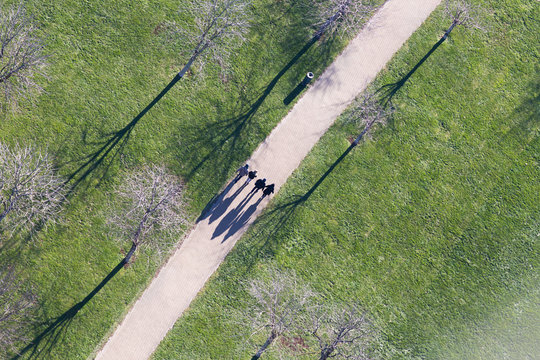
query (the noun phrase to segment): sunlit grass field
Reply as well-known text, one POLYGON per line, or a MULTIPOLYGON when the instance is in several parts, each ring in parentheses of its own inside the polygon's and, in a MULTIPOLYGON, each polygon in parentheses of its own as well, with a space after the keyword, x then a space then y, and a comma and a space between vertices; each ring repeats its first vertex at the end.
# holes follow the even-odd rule
MULTIPOLYGON (((380 337, 370 345, 375 359, 537 359, 540 355, 540 280, 539 276, 540 196, 540 140, 538 36, 540 29, 540 5, 534 1, 474 1, 489 9, 486 33, 456 27, 449 40, 436 50, 392 99, 397 110, 391 122, 349 153, 315 190, 313 186, 349 147, 348 139, 360 131, 340 117, 280 191, 252 229, 241 240, 155 353, 153 359, 249 359, 266 338, 266 332, 251 338, 249 323, 239 327, 237 314, 245 312, 249 296, 243 284, 264 272, 270 262, 294 271, 328 302, 362 304, 371 316, 380 337), (304 202, 298 201, 304 194, 311 194, 304 202)), ((403 47, 371 86, 373 90, 399 80, 430 50, 451 23, 440 7, 403 47)), ((273 359, 288 358, 277 340, 262 358, 273 359)), ((318 358, 314 354, 300 358, 318 358)))
MULTIPOLYGON (((314 44, 287 69, 284 68, 301 50, 313 34, 301 13, 300 2, 256 0, 249 9, 253 21, 245 43, 234 51, 225 70, 208 60, 202 69, 198 63, 111 151, 100 165, 81 179, 88 167, 77 172, 101 147, 132 120, 169 82, 189 58, 189 51, 167 43, 162 26, 165 21, 178 20, 179 2, 167 0, 133 1, 112 1, 30 0, 25 3, 46 39, 46 49, 50 56, 47 77, 39 80, 44 91, 21 102, 18 108, 0 113, 0 140, 9 143, 32 144, 51 153, 61 174, 66 177, 75 174, 70 184, 82 179, 73 192, 58 224, 42 230, 29 243, 21 236, 4 242, 0 254, 1 264, 15 264, 31 282, 40 300, 39 322, 29 329, 29 336, 40 339, 37 347, 29 349, 22 358, 43 359, 86 359, 95 351, 127 310, 129 305, 146 286, 163 260, 142 249, 133 265, 120 271, 78 311, 75 306, 89 295, 121 260, 129 244, 119 244, 109 235, 106 218, 111 191, 122 178, 122 171, 143 164, 164 164, 185 181, 191 219, 195 219, 232 174, 289 110, 282 101, 309 70, 319 75, 344 45, 345 40, 314 44)), ((20 350, 29 344, 20 344, 20 350)))

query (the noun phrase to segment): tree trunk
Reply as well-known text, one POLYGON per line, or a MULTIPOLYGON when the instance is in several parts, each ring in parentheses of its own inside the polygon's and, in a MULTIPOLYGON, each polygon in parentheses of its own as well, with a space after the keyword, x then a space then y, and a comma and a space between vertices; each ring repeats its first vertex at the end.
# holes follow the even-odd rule
POLYGON ((270 335, 267 339, 266 341, 257 352, 251 359, 252 360, 256 360, 260 358, 260 357, 263 353, 273 341, 277 338, 277 335, 273 330, 270 335))
POLYGON ((189 60, 179 73, 177 75, 178 79, 182 78, 189 69, 195 60, 198 56, 198 53, 192 55, 189 60))
POLYGON ((320 354, 319 360, 324 360, 328 359, 334 350, 334 348, 332 347, 327 347, 321 351, 321 356, 320 354))
POLYGON ((14 206, 13 193, 13 191, 12 191, 9 196, 9 198, 7 202, 7 204, 4 209, 0 214, 0 224, 4 218, 11 212, 14 206))
POLYGON ((369 130, 371 126, 371 124, 367 124, 363 130, 357 137, 353 142, 351 145, 356 147, 362 138, 369 130))
POLYGON ((351 1, 347 1, 346 3, 342 4, 342 6, 337 10, 335 14, 328 18, 325 23, 321 25, 314 35, 317 39, 321 37, 326 31, 339 17, 343 15, 345 8, 349 5, 351 1))
POLYGON ((129 251, 123 261, 124 264, 128 264, 133 255, 137 248, 137 244, 134 242, 133 242, 131 247, 129 251))
POLYGON ((457 24, 457 21, 454 20, 451 25, 447 30, 443 36, 442 38, 443 42, 448 36, 457 24))

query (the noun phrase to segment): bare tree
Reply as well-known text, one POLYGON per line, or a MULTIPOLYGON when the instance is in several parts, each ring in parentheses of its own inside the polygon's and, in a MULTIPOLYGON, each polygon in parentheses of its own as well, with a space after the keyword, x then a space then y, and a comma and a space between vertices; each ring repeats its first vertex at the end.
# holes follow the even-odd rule
POLYGON ((54 221, 65 202, 66 189, 62 178, 58 176, 49 155, 45 152, 41 152, 32 146, 21 147, 17 144, 11 148, 0 141, 0 229, 6 229, 12 231, 33 227, 38 224, 54 221))
POLYGON ((165 24, 170 40, 179 42, 183 49, 190 49, 190 58, 184 67, 179 73, 179 77, 183 76, 189 69, 195 60, 209 56, 223 66, 232 50, 242 44, 245 39, 245 34, 249 26, 249 16, 248 7, 252 1, 248 0, 207 0, 194 2, 188 1, 183 2, 179 12, 181 16, 193 19, 193 23, 186 23, 178 24, 172 21, 165 24))
POLYGON ((408 80, 420 67, 437 49, 448 37, 454 28, 459 25, 470 28, 479 29, 483 31, 487 30, 482 26, 480 21, 486 13, 485 9, 479 6, 470 4, 467 0, 446 0, 445 13, 452 18, 452 23, 439 40, 409 72, 396 82, 383 85, 378 91, 383 93, 383 103, 385 107, 391 103, 393 97, 403 86, 408 80))
POLYGON ((342 34, 349 34, 357 32, 363 24, 366 19, 373 13, 375 7, 363 0, 315 0, 309 4, 313 10, 314 25, 318 27, 314 37, 320 38, 323 35, 330 36, 337 33, 342 34))
POLYGON ((299 314, 315 295, 308 287, 300 283, 294 272, 281 270, 274 266, 271 266, 266 277, 254 280, 250 282, 248 291, 256 301, 253 306, 248 312, 256 332, 263 330, 269 331, 269 334, 265 342, 251 359, 257 360, 275 340, 286 332, 297 327, 296 321, 299 314))
POLYGON ((446 39, 455 26, 460 25, 469 28, 485 31, 485 27, 482 25, 481 20, 484 14, 483 8, 478 5, 474 5, 465 0, 446 0, 445 8, 445 12, 452 20, 452 24, 445 32, 442 39, 446 39))
POLYGON ((27 326, 34 317, 37 304, 36 296, 30 291, 28 286, 23 286, 12 267, 0 266, 0 357, 7 354, 8 351, 15 351, 14 347, 19 341, 30 340, 27 336, 29 332, 27 326))
POLYGON ((465 0, 446 0, 445 13, 452 18, 452 22, 450 26, 439 40, 409 72, 396 82, 384 85, 377 91, 383 93, 384 107, 391 103, 393 97, 403 86, 408 80, 420 67, 437 49, 448 37, 454 28, 459 25, 469 28, 480 29, 478 30, 486 31, 485 27, 481 25, 481 21, 487 13, 487 10, 477 5, 473 5, 465 0))
POLYGON ((339 358, 346 359, 365 360, 369 359, 366 350, 370 340, 373 336, 373 331, 370 322, 367 317, 366 312, 356 305, 352 305, 345 308, 342 308, 335 305, 320 305, 311 309, 311 317, 308 329, 310 334, 315 338, 319 348, 319 360, 325 360, 329 358, 339 358))
POLYGON ((28 92, 34 90, 41 90, 41 88, 35 80, 36 75, 42 75, 48 56, 44 54, 44 43, 38 35, 38 30, 31 16, 28 15, 22 2, 17 6, 13 6, 7 10, 0 8, 0 86, 7 104, 15 105, 19 96, 25 97, 28 92))
POLYGON ((361 132, 352 143, 352 146, 356 146, 365 135, 369 133, 372 127, 376 124, 385 125, 389 117, 393 114, 394 108, 392 107, 383 106, 375 94, 368 92, 367 91, 357 103, 347 117, 347 121, 355 123, 358 126, 363 128, 361 132))
POLYGON ((170 237, 179 231, 181 227, 187 223, 185 210, 185 205, 182 194, 184 188, 182 183, 176 176, 169 174, 165 167, 151 166, 144 166, 131 172, 115 191, 117 198, 111 207, 115 213, 107 220, 119 237, 120 241, 130 241, 132 245, 123 262, 128 264, 136 249, 141 245, 148 245, 159 251, 169 243, 158 238, 161 237, 170 237), (159 236, 150 236, 152 232, 157 232, 159 236))

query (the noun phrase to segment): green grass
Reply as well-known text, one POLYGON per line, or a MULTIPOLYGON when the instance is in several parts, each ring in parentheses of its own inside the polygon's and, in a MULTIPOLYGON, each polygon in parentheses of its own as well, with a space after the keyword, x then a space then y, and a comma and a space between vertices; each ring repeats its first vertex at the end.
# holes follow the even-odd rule
MULTIPOLYGON (((248 41, 233 53, 230 70, 224 78, 215 64, 207 63, 204 77, 196 76, 200 71, 194 66, 193 74, 183 79, 136 125, 124 146, 115 148, 117 157, 110 156, 76 188, 59 224, 40 231, 33 243, 20 242, 4 246, 0 255, 0 262, 15 263, 33 283, 40 300, 40 322, 29 333, 36 337, 60 316, 86 297, 123 257, 121 250, 129 245, 118 245, 108 232, 105 217, 110 191, 120 181, 120 171, 144 163, 163 163, 186 181, 186 195, 190 204, 189 212, 194 219, 225 182, 289 110, 281 102, 309 70, 319 75, 344 45, 338 41, 327 46, 314 45, 283 75, 256 111, 248 117, 244 116, 261 96, 270 82, 307 42, 313 31, 305 29, 298 8, 287 1, 280 2, 257 0, 251 8, 254 24, 248 35, 248 41)), ((159 93, 182 67, 187 58, 180 49, 168 46, 156 30, 162 22, 177 17, 178 2, 170 0, 130 1, 121 0, 85 1, 58 0, 52 1, 29 0, 26 5, 47 38, 47 49, 51 55, 47 79, 40 79, 45 90, 30 101, 22 101, 19 110, 2 112, 0 116, 0 139, 9 143, 19 142, 45 148, 54 155, 61 174, 69 176, 116 131, 124 127, 159 93)), ((28 352, 23 358, 66 359, 86 359, 114 327, 132 302, 148 283, 163 260, 150 253, 139 254, 134 265, 122 270, 69 321, 63 322, 43 339, 38 350, 45 348, 39 356, 31 357, 28 352)))
MULTIPOLYGON (((307 192, 349 146, 347 138, 359 132, 341 118, 319 142, 256 223, 241 240, 157 350, 153 359, 248 359, 257 349, 246 341, 250 328, 237 325, 234 314, 244 311, 248 294, 239 284, 256 276, 271 261, 294 270, 328 301, 358 301, 370 312, 381 336, 372 346, 374 355, 384 359, 533 359, 539 357, 540 314, 539 239, 540 233, 540 148, 538 102, 538 42, 540 7, 535 2, 519 1, 481 1, 493 11, 488 20, 489 34, 457 28, 443 45, 422 65, 393 99, 398 110, 389 125, 374 132, 373 139, 361 144, 346 156, 304 203, 294 205, 294 201, 307 192)), ((440 7, 403 47, 376 80, 373 88, 399 80, 435 44, 449 24, 440 7)), ((274 354, 265 354, 265 359, 279 358, 274 354)), ((253 342, 264 343, 264 335, 253 342)))

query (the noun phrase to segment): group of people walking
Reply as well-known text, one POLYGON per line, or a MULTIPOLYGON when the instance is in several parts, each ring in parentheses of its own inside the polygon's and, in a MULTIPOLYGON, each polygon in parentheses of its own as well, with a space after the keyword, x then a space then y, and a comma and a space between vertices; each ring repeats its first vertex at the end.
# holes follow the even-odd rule
MULTIPOLYGON (((274 184, 266 185, 266 178, 261 179, 257 179, 255 182, 254 187, 249 193, 255 193, 262 189, 262 197, 269 196, 274 193, 274 189, 275 185, 274 184)), ((257 170, 249 170, 249 165, 245 164, 244 166, 240 167, 237 171, 237 175, 234 181, 236 182, 242 178, 243 176, 247 176, 244 186, 250 183, 249 182, 257 177, 257 170)))

